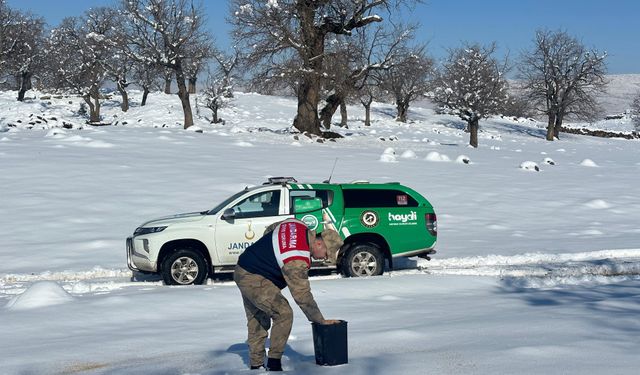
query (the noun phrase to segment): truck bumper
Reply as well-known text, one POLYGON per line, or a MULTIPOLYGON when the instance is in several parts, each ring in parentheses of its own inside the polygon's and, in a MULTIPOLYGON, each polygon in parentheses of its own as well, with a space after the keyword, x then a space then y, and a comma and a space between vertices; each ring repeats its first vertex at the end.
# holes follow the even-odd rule
POLYGON ((151 262, 149 258, 142 253, 136 251, 136 246, 135 246, 133 237, 128 237, 126 240, 126 244, 127 264, 129 269, 133 271, 144 272, 156 272, 157 268, 155 262, 151 262))

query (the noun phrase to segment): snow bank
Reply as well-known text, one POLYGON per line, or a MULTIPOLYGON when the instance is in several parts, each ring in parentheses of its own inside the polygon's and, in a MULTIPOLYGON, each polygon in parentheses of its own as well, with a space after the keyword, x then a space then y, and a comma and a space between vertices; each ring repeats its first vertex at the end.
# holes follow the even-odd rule
POLYGON ((585 159, 579 164, 586 167, 599 167, 598 163, 597 165, 593 160, 586 158, 588 159, 585 159))
POLYGON ((394 149, 390 147, 387 147, 382 154, 379 159, 380 162, 393 163, 397 162, 397 158, 396 153, 394 149))
POLYGON ((438 162, 447 162, 451 160, 447 155, 434 151, 430 152, 429 152, 425 158, 425 160, 429 161, 438 162))
POLYGON ((611 207, 611 205, 607 202, 601 199, 596 199, 585 203, 584 206, 588 208, 595 209, 607 209, 611 207))
POLYGON ((401 158, 410 159, 416 159, 417 157, 416 153, 412 150, 407 150, 402 153, 401 158))
POLYGON ((73 297, 66 292, 59 284, 51 281, 41 281, 35 283, 24 292, 10 300, 6 307, 10 310, 23 310, 32 309, 54 305, 58 305, 72 301, 73 297))

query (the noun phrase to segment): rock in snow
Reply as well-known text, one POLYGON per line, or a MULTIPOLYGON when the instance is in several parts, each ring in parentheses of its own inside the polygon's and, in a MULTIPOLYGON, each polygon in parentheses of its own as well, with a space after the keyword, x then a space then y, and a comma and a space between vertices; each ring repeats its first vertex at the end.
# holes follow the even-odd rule
POLYGON ((456 163, 469 164, 471 163, 470 159, 468 156, 464 155, 459 155, 456 159, 456 163))
POLYGON ((72 301, 73 297, 66 292, 59 284, 51 281, 41 281, 33 284, 24 292, 10 300, 6 307, 11 310, 24 310, 66 303, 72 301))
POLYGON ((522 163, 521 162, 520 167, 521 169, 529 171, 540 171, 540 169, 538 165, 535 162, 531 161, 526 161, 522 163))

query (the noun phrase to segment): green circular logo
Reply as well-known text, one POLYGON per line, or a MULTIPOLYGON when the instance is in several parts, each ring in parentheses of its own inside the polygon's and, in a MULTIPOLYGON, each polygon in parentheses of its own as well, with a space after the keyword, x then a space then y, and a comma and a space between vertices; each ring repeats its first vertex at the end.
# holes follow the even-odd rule
POLYGON ((301 220, 310 230, 314 230, 318 228, 319 223, 318 219, 313 215, 309 214, 301 218, 301 220))

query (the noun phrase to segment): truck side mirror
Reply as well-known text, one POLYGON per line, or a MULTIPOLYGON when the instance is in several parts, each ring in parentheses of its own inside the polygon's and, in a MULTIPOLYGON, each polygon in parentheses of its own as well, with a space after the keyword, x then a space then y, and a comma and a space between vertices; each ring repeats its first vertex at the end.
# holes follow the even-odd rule
POLYGON ((226 208, 228 209, 225 209, 221 218, 224 220, 231 220, 235 219, 236 215, 235 211, 231 208, 226 208))

